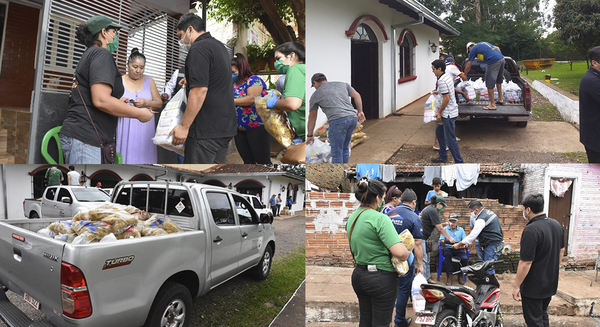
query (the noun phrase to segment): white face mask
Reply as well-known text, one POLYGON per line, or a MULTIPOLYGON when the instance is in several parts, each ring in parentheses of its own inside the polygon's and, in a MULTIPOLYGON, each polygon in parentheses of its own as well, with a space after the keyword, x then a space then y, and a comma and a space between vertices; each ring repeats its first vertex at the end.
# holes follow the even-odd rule
POLYGON ((178 41, 181 50, 187 53, 190 49, 192 45, 192 43, 188 44, 185 43, 185 39, 187 35, 187 30, 184 36, 181 40, 178 41))
POLYGON ((523 217, 525 220, 529 220, 528 219, 525 212, 527 211, 525 210, 523 210, 523 217))

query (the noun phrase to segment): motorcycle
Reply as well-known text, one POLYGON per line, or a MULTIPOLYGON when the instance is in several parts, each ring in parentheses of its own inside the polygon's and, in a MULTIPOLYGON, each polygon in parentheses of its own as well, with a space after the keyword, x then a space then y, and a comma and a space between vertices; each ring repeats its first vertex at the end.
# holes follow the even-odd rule
POLYGON ((463 267, 453 274, 463 273, 476 285, 476 289, 466 286, 445 286, 433 284, 422 284, 420 292, 426 300, 425 310, 416 313, 415 324, 449 327, 503 327, 503 316, 499 302, 500 292, 499 283, 494 274, 488 274, 487 270, 495 264, 505 262, 502 260, 490 260, 463 267))

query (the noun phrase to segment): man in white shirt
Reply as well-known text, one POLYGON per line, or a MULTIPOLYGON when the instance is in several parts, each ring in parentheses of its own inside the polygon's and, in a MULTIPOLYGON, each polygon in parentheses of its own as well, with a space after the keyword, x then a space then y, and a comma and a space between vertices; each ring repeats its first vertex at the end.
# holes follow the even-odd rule
POLYGON ((74 166, 70 164, 69 169, 70 170, 67 174, 67 181, 68 181, 67 185, 72 186, 80 186, 80 174, 76 171, 74 166))
POLYGON ((448 159, 447 154, 446 143, 456 163, 463 163, 458 146, 455 134, 455 122, 458 116, 458 107, 455 96, 453 79, 450 75, 446 73, 446 65, 444 61, 439 59, 432 62, 432 70, 437 79, 436 89, 431 93, 436 94, 441 94, 443 97, 442 103, 436 115, 437 121, 442 123, 442 125, 437 125, 436 130, 436 135, 439 141, 440 146, 439 153, 439 157, 430 159, 434 163, 446 163, 448 159))
POLYGON ((171 97, 175 94, 181 89, 182 85, 180 85, 181 80, 185 78, 185 71, 184 67, 177 69, 173 74, 171 78, 167 84, 165 85, 161 94, 162 101, 167 101, 171 99, 171 97))

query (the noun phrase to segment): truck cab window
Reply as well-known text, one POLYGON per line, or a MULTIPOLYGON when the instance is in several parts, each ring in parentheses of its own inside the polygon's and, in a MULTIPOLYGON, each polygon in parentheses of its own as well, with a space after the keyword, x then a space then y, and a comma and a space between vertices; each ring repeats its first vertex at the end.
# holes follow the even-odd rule
POLYGON ((66 197, 72 200, 71 194, 70 193, 67 189, 63 188, 62 187, 59 191, 59 193, 57 199, 58 202, 62 202, 62 198, 65 197, 66 197))
POLYGON ((189 194, 186 190, 171 189, 169 190, 167 206, 167 214, 188 217, 193 217, 194 215, 189 194))
POLYGON ((241 224, 253 224, 254 221, 257 221, 257 215, 246 200, 239 196, 233 194, 234 201, 236 206, 236 210, 241 224))
POLYGON ((263 207, 263 206, 259 199, 253 197, 252 199, 254 208, 258 209, 262 209, 263 207))
POLYGON ((212 216, 215 223, 220 226, 227 225, 235 225, 235 220, 232 207, 227 193, 207 192, 206 194, 212 216))
POLYGON ((45 197, 46 199, 50 200, 54 200, 54 199, 56 192, 57 187, 49 187, 46 192, 45 197))

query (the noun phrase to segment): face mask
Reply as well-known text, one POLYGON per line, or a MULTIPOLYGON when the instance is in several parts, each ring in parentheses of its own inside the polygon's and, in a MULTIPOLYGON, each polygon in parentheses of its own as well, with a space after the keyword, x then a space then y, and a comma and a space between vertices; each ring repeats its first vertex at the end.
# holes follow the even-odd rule
POLYGON ((110 53, 114 53, 118 48, 118 38, 115 36, 113 36, 113 40, 111 43, 107 43, 107 49, 110 53))
POLYGON ((275 69, 280 73, 283 74, 287 74, 288 68, 289 70, 289 65, 284 65, 283 62, 283 58, 282 60, 276 61, 274 64, 275 69))
POLYGON ((239 79, 239 75, 234 73, 232 73, 232 77, 233 83, 236 83, 239 79))
POLYGON ((187 35, 187 31, 186 33, 182 39, 178 41, 181 50, 187 53, 190 49, 192 45, 190 42, 190 44, 186 44, 185 42, 185 38, 187 35))
POLYGON ((528 219, 525 213, 525 209, 523 212, 523 217, 525 220, 529 220, 528 219))
POLYGON ((443 207, 439 208, 437 208, 435 209, 439 212, 443 211, 443 207))

